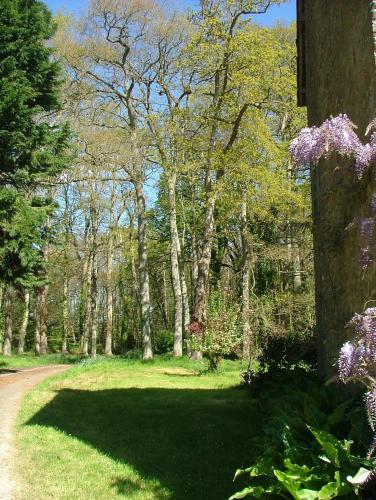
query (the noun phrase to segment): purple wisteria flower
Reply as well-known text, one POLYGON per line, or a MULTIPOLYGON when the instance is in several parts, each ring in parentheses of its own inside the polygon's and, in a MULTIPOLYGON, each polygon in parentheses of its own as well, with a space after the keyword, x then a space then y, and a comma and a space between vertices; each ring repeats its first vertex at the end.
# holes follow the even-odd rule
MULTIPOLYGON (((290 151, 296 163, 305 165, 309 163, 316 163, 322 158, 334 153, 354 159, 354 169, 359 180, 370 165, 376 166, 376 117, 367 128, 366 136, 371 133, 369 143, 363 144, 358 137, 355 131, 355 126, 345 113, 338 116, 329 118, 319 127, 304 128, 290 146, 290 151)), ((359 217, 353 221, 358 224, 362 245, 360 252, 360 264, 362 269, 367 270, 372 265, 375 246, 373 241, 376 212, 376 192, 370 203, 370 209, 372 217, 359 217)))
POLYGON ((355 347, 351 342, 346 342, 341 349, 338 362, 339 370, 339 375, 340 379, 344 384, 352 380, 355 380, 359 377, 363 377, 365 373, 363 366, 362 354, 360 350, 355 347))
MULTIPOLYGON (((338 371, 340 380, 344 383, 355 381, 365 384, 368 389, 365 398, 367 412, 370 425, 373 431, 376 432, 376 306, 365 310, 363 314, 355 314, 348 326, 352 328, 354 333, 354 337, 352 341, 346 342, 341 348, 338 361, 338 371)), ((376 448, 376 435, 369 451, 369 455, 373 454, 376 448)))
POLYGON ((346 114, 340 114, 339 116, 326 120, 320 128, 322 129, 322 134, 326 135, 327 139, 327 151, 333 151, 345 156, 350 156, 361 147, 361 143, 357 135, 354 130, 355 126, 346 114))
POLYGON ((369 423, 372 430, 374 433, 376 430, 376 385, 374 385, 366 394, 365 398, 368 418, 369 423))
POLYGON ((372 148, 370 144, 360 144, 358 148, 355 153, 355 164, 354 168, 358 178, 362 177, 366 169, 372 162, 375 156, 374 145, 372 148))
POLYGON ((354 168, 358 177, 361 178, 367 167, 376 162, 376 119, 368 126, 367 133, 372 132, 369 143, 365 144, 362 143, 355 131, 355 126, 346 114, 340 114, 339 116, 329 118, 319 127, 303 128, 297 138, 292 141, 290 147, 290 151, 295 162, 299 164, 316 163, 322 158, 332 153, 336 153, 354 159, 354 168))
POLYGON ((314 126, 310 128, 303 128, 295 139, 291 142, 290 151, 295 161, 300 164, 315 163, 325 154, 325 143, 322 138, 321 129, 314 126))

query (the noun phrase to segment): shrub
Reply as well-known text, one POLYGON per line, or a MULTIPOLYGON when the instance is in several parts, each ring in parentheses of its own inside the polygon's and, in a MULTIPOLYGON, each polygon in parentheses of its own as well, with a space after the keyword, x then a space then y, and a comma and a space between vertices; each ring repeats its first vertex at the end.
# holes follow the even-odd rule
POLYGON ((208 316, 206 324, 201 325, 196 322, 191 323, 189 329, 191 333, 189 343, 190 349, 194 351, 202 351, 207 357, 209 361, 209 371, 217 370, 221 360, 224 356, 233 354, 240 348, 242 340, 242 336, 238 321, 239 313, 238 307, 229 303, 226 297, 214 293, 210 298, 207 311, 208 316))
POLYGON ((252 447, 260 450, 259 458, 251 467, 236 471, 236 477, 246 477, 249 484, 230 498, 235 499, 249 497, 262 499, 273 498, 293 498, 305 500, 326 499, 341 497, 348 498, 356 498, 364 488, 363 481, 373 466, 373 461, 361 457, 366 453, 369 436, 366 419, 363 414, 361 397, 348 395, 337 385, 324 388, 316 375, 300 369, 290 370, 283 369, 259 378, 257 387, 252 388, 258 395, 263 412, 263 420, 266 424, 261 435, 251 443, 252 447), (357 444, 351 446, 352 440, 357 444))
POLYGON ((154 349, 156 354, 163 354, 171 352, 173 350, 174 340, 174 336, 172 331, 166 330, 161 330, 156 334, 154 343, 155 343, 154 349))
POLYGON ((311 294, 295 294, 286 292, 263 297, 253 309, 251 328, 255 339, 256 348, 251 357, 262 366, 263 371, 275 366, 289 366, 298 364, 302 362, 311 366, 315 366, 317 353, 316 346, 316 339, 314 333, 314 323, 313 298, 311 294))

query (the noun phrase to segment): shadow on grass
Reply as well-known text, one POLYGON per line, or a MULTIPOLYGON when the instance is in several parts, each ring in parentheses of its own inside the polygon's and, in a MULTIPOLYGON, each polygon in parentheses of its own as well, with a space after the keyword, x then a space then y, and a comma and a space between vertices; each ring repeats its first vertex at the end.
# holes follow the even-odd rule
MULTIPOLYGON (((57 392, 53 400, 37 413, 25 424, 49 426, 70 434, 117 460, 131 465, 146 479, 157 479, 161 485, 171 491, 171 498, 178 500, 227 499, 239 486, 232 483, 235 470, 239 467, 249 465, 254 457, 250 445, 250 437, 259 431, 260 423, 255 403, 242 388, 214 390, 138 388, 91 391, 63 389, 57 392)), ((127 497, 134 488, 125 478, 119 477, 114 483, 120 493, 127 497)))

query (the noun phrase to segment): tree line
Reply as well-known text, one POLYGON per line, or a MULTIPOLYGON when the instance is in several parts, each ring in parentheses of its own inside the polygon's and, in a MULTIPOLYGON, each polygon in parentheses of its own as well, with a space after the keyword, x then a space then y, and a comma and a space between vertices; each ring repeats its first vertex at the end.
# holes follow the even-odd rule
POLYGON ((305 112, 296 107, 296 57, 294 25, 261 26, 257 21, 272 2, 244 0, 201 0, 196 10, 174 10, 153 0, 91 0, 84 14, 72 19, 60 14, 54 21, 42 2, 6 2, 1 24, 0 151, 2 162, 0 181, 0 256, 3 354, 10 354, 12 347, 44 354, 49 350, 94 355, 140 350, 144 359, 152 358, 154 352, 172 351, 176 357, 186 352, 195 360, 208 353, 214 360, 224 355, 256 358, 274 339, 312 338, 313 308, 309 184, 308 172, 294 167, 288 152, 289 143, 305 123, 305 112))

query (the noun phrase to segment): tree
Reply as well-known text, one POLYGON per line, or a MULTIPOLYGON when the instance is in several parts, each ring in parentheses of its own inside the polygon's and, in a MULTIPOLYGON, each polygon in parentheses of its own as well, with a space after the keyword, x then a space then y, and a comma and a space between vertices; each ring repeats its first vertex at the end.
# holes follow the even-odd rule
POLYGON ((0 57, 1 63, 0 70, 1 88, 0 121, 1 125, 0 138, 1 171, 0 186, 21 186, 33 184, 40 174, 51 174, 61 169, 61 158, 57 155, 64 145, 67 133, 56 125, 49 124, 45 116, 41 119, 41 113, 50 113, 58 110, 59 66, 57 62, 52 60, 52 50, 44 43, 53 35, 54 27, 51 15, 44 4, 37 0, 5 0, 2 4, 0 19, 0 57))
POLYGON ((38 191, 38 184, 42 178, 54 175, 61 170, 68 160, 64 154, 69 135, 66 125, 60 125, 56 114, 59 110, 59 94, 60 74, 59 65, 53 58, 53 52, 46 42, 51 38, 55 28, 50 12, 43 3, 37 0, 2 1, 0 16, 0 233, 0 273, 2 280, 18 287, 24 286, 28 288, 41 282, 45 278, 44 270, 43 241, 50 235, 43 231, 44 222, 55 206, 52 200, 38 191))

